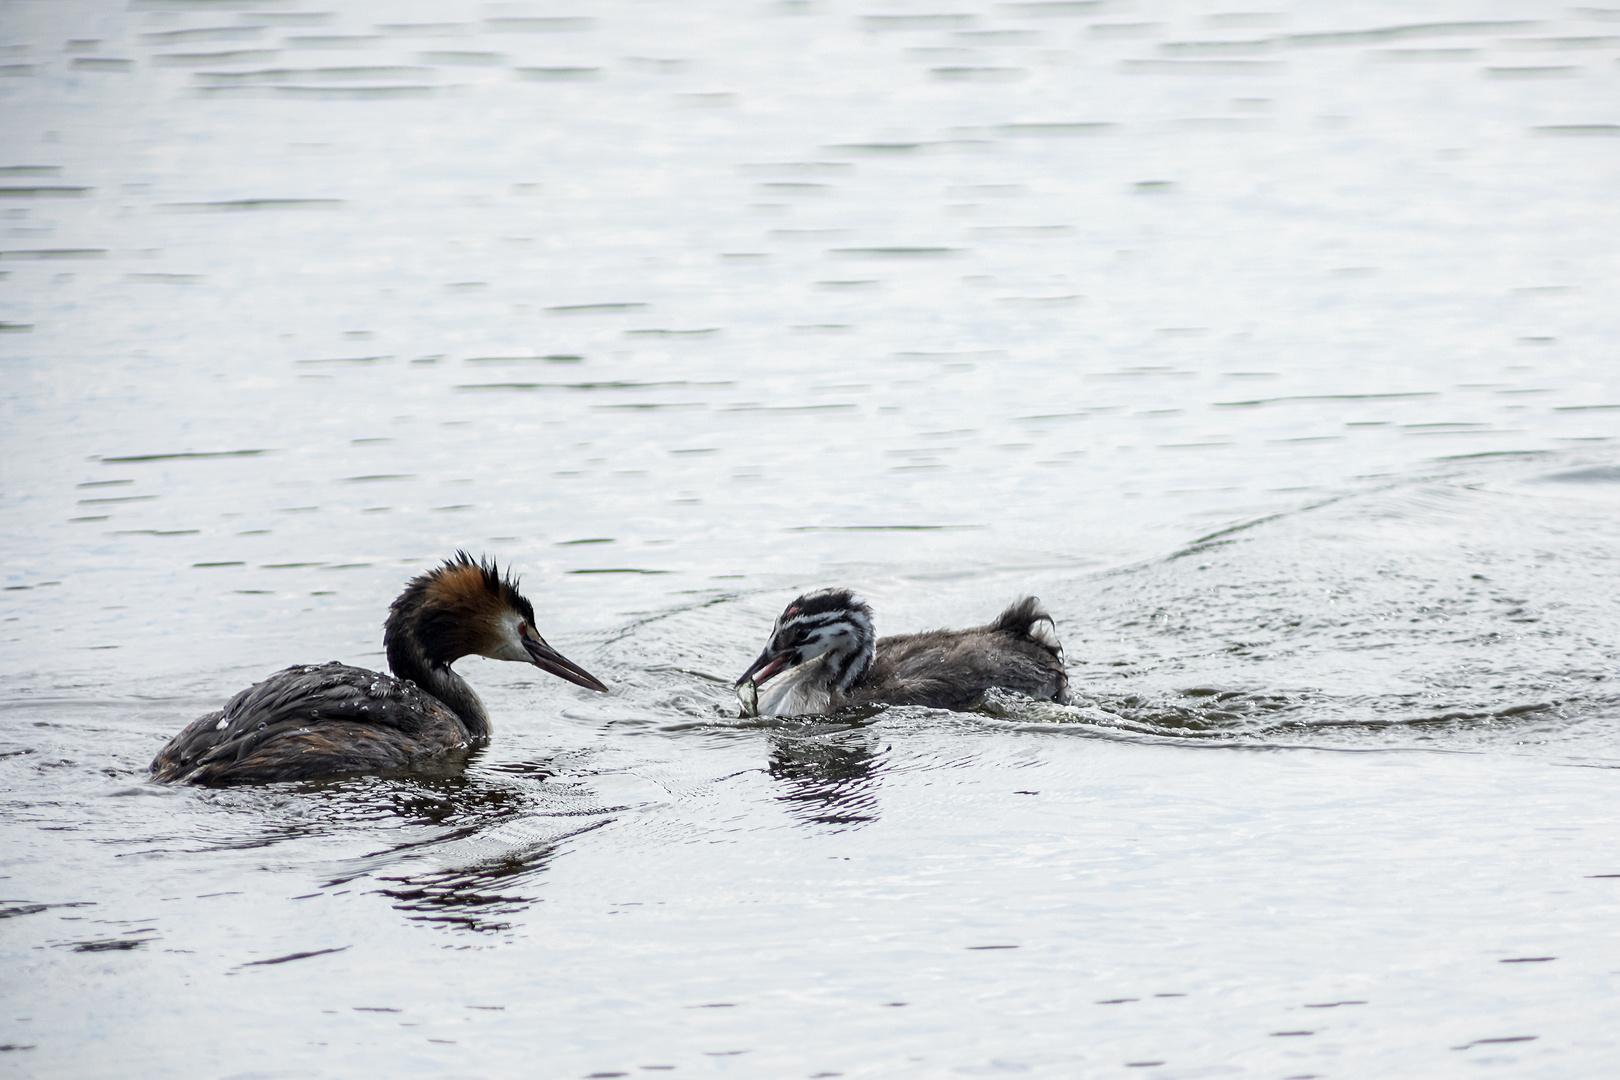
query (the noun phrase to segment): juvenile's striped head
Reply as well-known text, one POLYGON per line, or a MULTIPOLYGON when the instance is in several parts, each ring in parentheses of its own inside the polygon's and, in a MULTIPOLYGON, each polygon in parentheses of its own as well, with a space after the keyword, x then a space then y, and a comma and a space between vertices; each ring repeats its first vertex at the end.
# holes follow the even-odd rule
POLYGON ((876 642, 870 607, 849 589, 827 588, 795 598, 776 621, 769 643, 753 664, 738 678, 736 686, 751 680, 757 687, 781 672, 825 656, 825 684, 830 688, 848 692, 864 677, 871 662, 876 642))

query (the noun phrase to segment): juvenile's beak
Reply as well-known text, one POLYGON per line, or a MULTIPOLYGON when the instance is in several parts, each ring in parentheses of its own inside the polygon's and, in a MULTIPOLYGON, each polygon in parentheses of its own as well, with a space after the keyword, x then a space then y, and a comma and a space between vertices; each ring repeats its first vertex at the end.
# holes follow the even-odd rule
POLYGON ((608 692, 608 687, 575 663, 569 660, 550 646, 543 639, 524 637, 523 643, 532 663, 541 669, 577 685, 600 692, 608 692))
POLYGON ((734 688, 750 680, 759 686, 788 666, 794 652, 791 648, 775 653, 769 645, 734 684, 734 688))

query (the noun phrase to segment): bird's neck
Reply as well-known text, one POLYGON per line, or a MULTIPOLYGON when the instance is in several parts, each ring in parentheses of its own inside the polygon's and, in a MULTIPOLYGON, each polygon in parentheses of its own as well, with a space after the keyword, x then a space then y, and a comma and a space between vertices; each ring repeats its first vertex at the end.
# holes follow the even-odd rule
POLYGON ((860 638, 853 649, 830 655, 826 668, 826 678, 830 688, 846 695, 862 682, 870 669, 874 653, 874 644, 869 634, 860 638))
POLYGON ((450 661, 428 657, 416 642, 390 636, 385 642, 390 669, 397 678, 411 680, 440 701, 459 717, 471 736, 478 739, 488 738, 491 729, 487 712, 472 687, 451 668, 450 661))
POLYGON ((838 626, 837 647, 825 654, 821 677, 830 693, 848 695, 865 679, 873 661, 875 650, 875 635, 870 618, 864 611, 851 610, 838 626))

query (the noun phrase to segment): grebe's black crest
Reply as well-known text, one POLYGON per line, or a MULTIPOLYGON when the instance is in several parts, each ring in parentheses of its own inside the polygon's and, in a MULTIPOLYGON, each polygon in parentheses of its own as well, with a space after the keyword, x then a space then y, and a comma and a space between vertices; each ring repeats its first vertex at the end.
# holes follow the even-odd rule
POLYGON ((466 654, 529 663, 580 686, 605 693, 608 687, 550 646, 535 629, 533 606, 519 591, 516 577, 501 574, 496 564, 459 551, 445 563, 412 579, 394 602, 384 625, 384 646, 394 677, 337 663, 289 668, 238 694, 220 711, 197 719, 170 742, 152 763, 153 779, 215 785, 269 780, 304 779, 405 768, 462 751, 489 738, 489 716, 473 690, 450 666, 466 654))
POLYGON ((848 589, 830 588, 803 595, 792 602, 777 620, 768 645, 736 682, 745 712, 773 715, 824 713, 851 705, 882 704, 961 708, 990 688, 1004 688, 1047 700, 1066 701, 1068 683, 1054 621, 1036 597, 1019 599, 987 626, 958 631, 941 630, 876 639, 870 607, 848 589))

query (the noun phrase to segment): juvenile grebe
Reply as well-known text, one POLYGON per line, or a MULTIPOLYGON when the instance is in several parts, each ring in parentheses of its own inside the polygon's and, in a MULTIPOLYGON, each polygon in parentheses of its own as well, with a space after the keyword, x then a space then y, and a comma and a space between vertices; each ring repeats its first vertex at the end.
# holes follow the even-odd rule
POLYGON ((870 607, 849 590, 834 588, 808 593, 794 600, 777 620, 768 646, 735 683, 746 714, 789 715, 828 713, 847 706, 869 704, 916 705, 950 709, 962 708, 987 689, 1000 688, 1065 703, 1068 682, 1054 622, 1036 597, 1026 597, 1009 606, 996 620, 983 627, 874 638, 870 607), (769 695, 760 696, 755 689, 781 673, 786 673, 769 695))
POLYGON ((392 605, 385 625, 384 644, 392 676, 336 662, 290 667, 235 695, 222 710, 200 717, 169 742, 152 763, 152 776, 157 781, 217 785, 263 781, 311 779, 402 768, 488 739, 489 719, 476 693, 449 665, 468 654, 529 663, 580 686, 606 693, 604 684, 549 646, 535 629, 532 604, 519 593, 513 576, 502 577, 494 561, 478 562, 462 550, 452 560, 411 580, 392 605))

